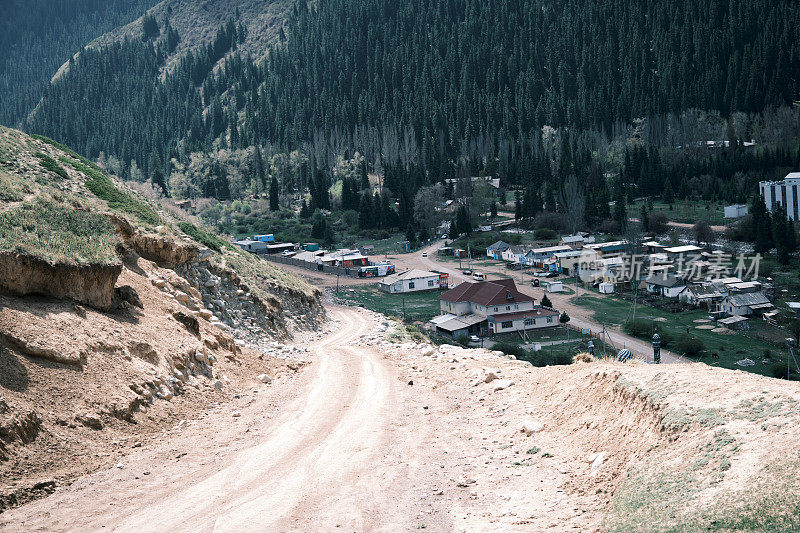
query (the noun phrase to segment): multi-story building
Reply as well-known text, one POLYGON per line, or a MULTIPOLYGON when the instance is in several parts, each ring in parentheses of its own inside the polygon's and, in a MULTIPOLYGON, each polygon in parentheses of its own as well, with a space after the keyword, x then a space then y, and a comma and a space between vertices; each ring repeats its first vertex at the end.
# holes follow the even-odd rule
POLYGON ((789 220, 800 221, 800 172, 791 172, 782 181, 764 181, 759 183, 759 190, 762 197, 768 210, 772 213, 777 205, 782 205, 785 209, 789 220))
POLYGON ((535 299, 524 294, 518 290, 514 281, 508 278, 476 283, 465 282, 439 296, 442 314, 431 321, 438 332, 454 336, 465 334, 474 334, 483 335, 489 332, 493 334, 508 333, 557 326, 559 313, 555 310, 535 305, 535 299))

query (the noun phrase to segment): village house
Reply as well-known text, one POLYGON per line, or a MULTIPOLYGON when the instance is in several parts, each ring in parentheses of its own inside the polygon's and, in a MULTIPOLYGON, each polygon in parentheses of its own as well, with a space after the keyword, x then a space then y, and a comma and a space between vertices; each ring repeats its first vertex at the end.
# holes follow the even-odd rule
POLYGON ((435 272, 414 269, 390 275, 378 281, 378 285, 379 289, 385 292, 395 294, 437 290, 447 287, 447 283, 448 275, 435 272))
POLYGON ((583 249, 590 249, 596 252, 599 257, 604 258, 618 257, 625 253, 628 247, 628 242, 624 240, 614 241, 602 243, 586 244, 583 249))
POLYGON ((748 208, 747 204, 734 204, 729 206, 725 206, 723 211, 725 219, 737 218, 745 217, 748 213, 748 208))
POLYGON ((525 254, 522 263, 529 267, 542 268, 546 260, 551 259, 556 253, 569 251, 573 248, 563 245, 555 246, 531 249, 525 254))
POLYGON ((711 310, 715 309, 717 303, 721 301, 727 293, 721 291, 711 283, 702 283, 687 286, 685 291, 681 292, 678 299, 683 303, 696 307, 701 307, 711 310))
POLYGON ((319 263, 330 266, 335 266, 344 268, 365 266, 369 265, 369 260, 358 250, 342 249, 334 252, 331 252, 317 259, 319 263))
POLYGON ((507 333, 554 326, 558 324, 558 312, 554 310, 535 306, 535 299, 520 292, 511 278, 475 283, 465 282, 440 295, 440 307, 443 314, 431 321, 438 332, 454 336, 465 334, 507 333))
POLYGON ((700 256, 703 249, 695 245, 683 245, 664 248, 663 252, 667 254, 669 260, 674 262, 679 261, 683 261, 684 264, 700 256))
POLYGON ((622 275, 625 268, 625 263, 622 257, 616 256, 617 257, 599 258, 592 260, 582 261, 577 265, 578 271, 578 275, 582 281, 594 284, 622 284, 626 281, 622 275))
POLYGON ((234 244, 238 246, 244 250, 253 253, 265 253, 267 246, 267 242, 255 240, 248 238, 242 240, 234 241, 234 244))
POLYGON ((717 305, 717 312, 729 316, 749 316, 754 315, 759 316, 766 312, 772 310, 774 306, 763 292, 754 292, 730 294, 724 298, 717 305))
POLYGON ((576 235, 563 236, 560 240, 559 245, 565 245, 575 250, 579 250, 583 248, 584 244, 586 244, 584 236, 578 234, 576 235))
POLYGON ((651 293, 660 295, 669 298, 678 298, 681 293, 686 289, 686 284, 684 280, 671 274, 655 274, 645 279, 646 290, 651 293))
POLYGON ((556 261, 556 271, 567 276, 575 275, 579 264, 595 261, 599 258, 594 250, 588 249, 584 249, 555 253, 554 257, 556 261))
POLYGON ((513 263, 521 264, 526 253, 527 253, 528 249, 522 246, 511 246, 504 251, 503 251, 501 256, 503 260, 508 262, 513 263))
POLYGON ((492 258, 496 260, 502 260, 502 253, 509 249, 511 245, 501 240, 500 240, 487 247, 486 254, 487 252, 487 257, 492 258))
POLYGON ((656 241, 649 241, 641 243, 645 249, 647 254, 657 254, 662 252, 667 246, 663 245, 656 241))

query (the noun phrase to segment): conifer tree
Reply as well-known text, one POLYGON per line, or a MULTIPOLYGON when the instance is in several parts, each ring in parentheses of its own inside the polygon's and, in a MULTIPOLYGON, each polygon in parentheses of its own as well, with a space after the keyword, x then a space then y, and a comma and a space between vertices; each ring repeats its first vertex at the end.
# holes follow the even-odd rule
POLYGON ((279 210, 279 187, 278 183, 277 178, 273 176, 270 185, 269 197, 270 209, 271 211, 275 212, 279 210))

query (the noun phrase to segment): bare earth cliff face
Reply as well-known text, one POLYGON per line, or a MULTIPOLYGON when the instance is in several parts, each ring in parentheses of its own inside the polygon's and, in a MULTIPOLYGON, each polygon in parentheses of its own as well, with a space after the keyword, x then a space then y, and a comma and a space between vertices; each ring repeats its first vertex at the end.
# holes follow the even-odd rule
POLYGON ((71 299, 99 309, 108 310, 113 302, 114 286, 122 270, 122 265, 83 265, 53 264, 39 258, 8 252, 0 252, 0 290, 16 296, 45 295, 63 299, 71 299))
MULTIPOLYGON (((0 512, 49 493, 81 474, 111 464, 145 439, 156 439, 179 421, 192 419, 207 406, 226 401, 240 391, 303 367, 274 342, 317 327, 324 315, 317 291, 302 282, 282 275, 258 259, 224 246, 219 254, 181 234, 170 216, 153 210, 120 185, 110 182, 136 208, 132 213, 119 213, 85 190, 90 176, 72 170, 70 163, 81 169, 80 160, 54 146, 10 130, 0 129, 0 180, 9 199, 0 198, 0 479, 0 512), (94 235, 85 247, 77 238, 58 236, 45 227, 21 234, 19 221, 27 209, 39 209, 40 200, 59 217, 81 216, 82 211, 62 213, 70 196, 88 212, 100 213, 109 224, 109 234, 94 235), (45 155, 58 162, 69 178, 55 180, 37 164, 45 155), (137 219, 142 211, 158 222, 147 224, 137 219), (92 259, 104 245, 107 255, 92 259)), ((51 213, 47 210, 24 223, 32 227, 51 213)), ((91 233, 92 229, 78 223, 78 230, 91 233)))

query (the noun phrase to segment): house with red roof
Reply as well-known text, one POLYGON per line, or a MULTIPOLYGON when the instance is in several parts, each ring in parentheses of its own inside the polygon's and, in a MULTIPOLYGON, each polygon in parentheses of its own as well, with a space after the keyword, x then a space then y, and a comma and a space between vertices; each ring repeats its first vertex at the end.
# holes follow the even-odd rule
POLYGON ((558 325, 558 311, 535 305, 535 299, 520 292, 513 279, 500 279, 475 283, 465 282, 441 294, 439 299, 442 314, 431 321, 439 333, 455 336, 462 335, 481 335, 507 333, 550 327, 558 325))

